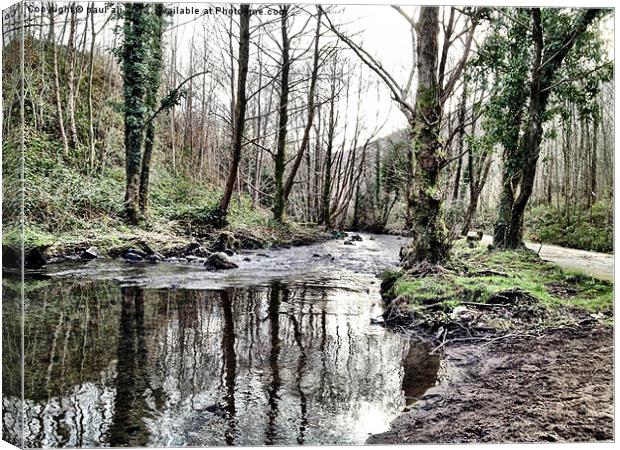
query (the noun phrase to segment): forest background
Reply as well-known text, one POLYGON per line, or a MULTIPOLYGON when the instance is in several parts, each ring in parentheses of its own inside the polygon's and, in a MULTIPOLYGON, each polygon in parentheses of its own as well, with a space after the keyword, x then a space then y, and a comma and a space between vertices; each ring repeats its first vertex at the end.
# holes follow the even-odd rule
MULTIPOLYGON (((3 18, 4 161, 4 224, 18 221, 20 197, 9 195, 19 189, 19 132, 20 48, 13 25, 24 20, 24 199, 25 239, 28 248, 57 248, 58 253, 90 243, 105 249, 137 237, 152 241, 201 239, 224 227, 274 242, 290 236, 315 232, 316 226, 414 235, 420 185, 410 138, 413 120, 406 111, 420 85, 420 42, 415 23, 419 7, 353 6, 275 5, 258 6, 266 15, 250 15, 245 32, 241 14, 168 14, 171 5, 116 9, 101 3, 31 3, 23 11, 3 18), (135 121, 137 154, 127 125, 135 121), (243 131, 239 132, 239 104, 244 103, 243 131), (133 57, 143 57, 133 68, 127 50, 133 57), (386 42, 385 29, 394 32, 386 42)), ((526 98, 535 41, 529 9, 443 7, 438 9, 437 62, 442 99, 436 132, 441 154, 432 195, 442 213, 448 242, 473 229, 496 234, 506 187, 505 172, 513 114, 511 98, 526 98)), ((524 239, 610 253, 613 246, 613 14, 602 10, 582 32, 546 90, 550 98, 541 118, 544 127, 537 157, 527 161, 535 173, 520 223, 524 239)), ((541 10, 545 44, 556 45, 583 16, 583 10, 541 10)), ((516 144, 526 127, 522 118, 511 141, 516 144)), ((527 100, 516 113, 523 118, 527 100)))

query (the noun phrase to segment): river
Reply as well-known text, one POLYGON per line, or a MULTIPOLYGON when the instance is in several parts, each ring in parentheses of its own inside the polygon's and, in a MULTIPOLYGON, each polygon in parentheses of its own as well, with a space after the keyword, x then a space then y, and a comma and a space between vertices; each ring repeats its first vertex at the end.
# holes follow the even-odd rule
MULTIPOLYGON (((436 383, 440 360, 427 356, 425 349, 403 337, 370 322, 382 313, 378 274, 396 267, 400 238, 362 234, 363 240, 350 247, 339 240, 288 249, 244 252, 233 257, 240 269, 210 273, 197 264, 136 264, 107 260, 51 265, 41 277, 27 278, 24 327, 24 446, 29 447, 176 446, 324 444, 363 444, 370 434, 383 432, 406 405, 436 383)), ((19 281, 4 277, 3 435, 11 442, 18 443, 20 424, 19 404, 21 376, 18 367, 20 350, 19 281)))

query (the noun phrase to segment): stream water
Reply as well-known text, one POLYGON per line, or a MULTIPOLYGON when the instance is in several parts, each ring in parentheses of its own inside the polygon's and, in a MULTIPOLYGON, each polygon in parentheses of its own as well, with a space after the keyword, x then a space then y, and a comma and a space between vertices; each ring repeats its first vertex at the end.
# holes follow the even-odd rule
POLYGON ((20 444, 22 428, 25 447, 176 446, 326 444, 362 444, 370 434, 383 432, 404 407, 436 382, 439 361, 403 336, 370 323, 382 313, 377 274, 396 265, 400 242, 396 237, 363 235, 363 241, 351 247, 336 241, 289 249, 245 252, 234 257, 240 268, 232 271, 207 272, 198 264, 134 264, 105 260, 51 266, 42 276, 27 279, 25 287, 23 402, 23 423, 20 414, 22 374, 19 369, 21 329, 18 281, 4 278, 3 323, 3 436, 10 442, 20 444))

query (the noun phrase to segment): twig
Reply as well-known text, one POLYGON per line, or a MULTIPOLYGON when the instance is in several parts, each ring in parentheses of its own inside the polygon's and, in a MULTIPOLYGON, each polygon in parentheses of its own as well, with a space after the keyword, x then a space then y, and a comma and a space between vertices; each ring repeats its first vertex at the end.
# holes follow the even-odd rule
POLYGON ((474 272, 467 274, 468 277, 487 276, 492 276, 509 277, 510 275, 504 272, 495 271, 490 269, 488 270, 482 270, 474 272))
POLYGON ((445 340, 431 351, 429 355, 435 354, 436 352, 447 344, 450 344, 455 342, 470 341, 482 341, 486 342, 480 347, 484 347, 500 340, 512 337, 534 337, 530 334, 524 334, 510 333, 492 338, 482 336, 474 337, 468 337, 456 338, 448 340, 445 340))
POLYGON ((493 338, 489 340, 484 344, 480 347, 485 347, 495 342, 506 338, 513 337, 533 337, 533 335, 529 334, 522 334, 511 333, 504 335, 493 338))

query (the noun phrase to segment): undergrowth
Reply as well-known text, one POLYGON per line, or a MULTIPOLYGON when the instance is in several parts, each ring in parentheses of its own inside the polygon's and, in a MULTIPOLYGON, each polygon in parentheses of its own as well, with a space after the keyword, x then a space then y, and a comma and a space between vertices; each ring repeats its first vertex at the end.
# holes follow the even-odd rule
MULTIPOLYGON (((167 150, 162 142, 157 143, 151 169, 149 204, 147 214, 138 226, 127 226, 124 214, 125 178, 122 110, 119 106, 121 99, 121 79, 109 80, 106 74, 108 57, 96 58, 93 83, 94 111, 102 112, 96 133, 96 166, 90 168, 88 138, 88 113, 83 103, 77 104, 76 117, 79 144, 64 154, 56 120, 55 98, 50 90, 41 90, 40 64, 49 65, 51 60, 50 47, 44 47, 45 58, 41 57, 41 42, 29 38, 25 44, 27 50, 25 66, 32 83, 31 90, 37 96, 25 99, 27 105, 37 105, 37 115, 31 107, 25 108, 25 128, 22 148, 19 115, 9 117, 3 144, 3 243, 18 245, 22 238, 26 248, 42 247, 60 252, 92 245, 98 246, 103 252, 130 240, 142 240, 164 244, 196 239, 203 240, 211 238, 219 231, 213 228, 213 216, 222 195, 222 190, 202 179, 197 179, 183 171, 175 171, 167 162, 164 154, 167 150), (23 187, 20 177, 23 168, 23 187), (23 204, 23 231, 21 225, 23 204)), ((272 221, 270 212, 254 206, 247 194, 234 194, 228 210, 226 231, 254 234, 267 245, 296 237, 312 239, 313 230, 306 230, 292 224, 277 224, 272 221)), ((45 67, 50 74, 52 67, 45 67)))
POLYGON ((526 218, 526 237, 536 242, 541 242, 573 248, 603 252, 613 252, 613 203, 607 200, 597 202, 590 208, 577 205, 571 209, 568 215, 563 208, 540 206, 532 209, 526 218))
POLYGON ((401 272, 389 274, 391 281, 386 297, 395 300, 399 307, 413 313, 432 310, 448 313, 460 305, 485 304, 495 296, 508 292, 512 293, 519 292, 523 296, 531 299, 547 310, 573 309, 593 313, 601 313, 610 318, 613 310, 613 286, 611 282, 599 280, 581 273, 566 271, 556 265, 544 261, 535 253, 526 249, 514 251, 489 251, 481 245, 472 249, 459 240, 454 248, 453 258, 446 266, 446 270, 439 274, 417 277, 413 277, 401 272))

